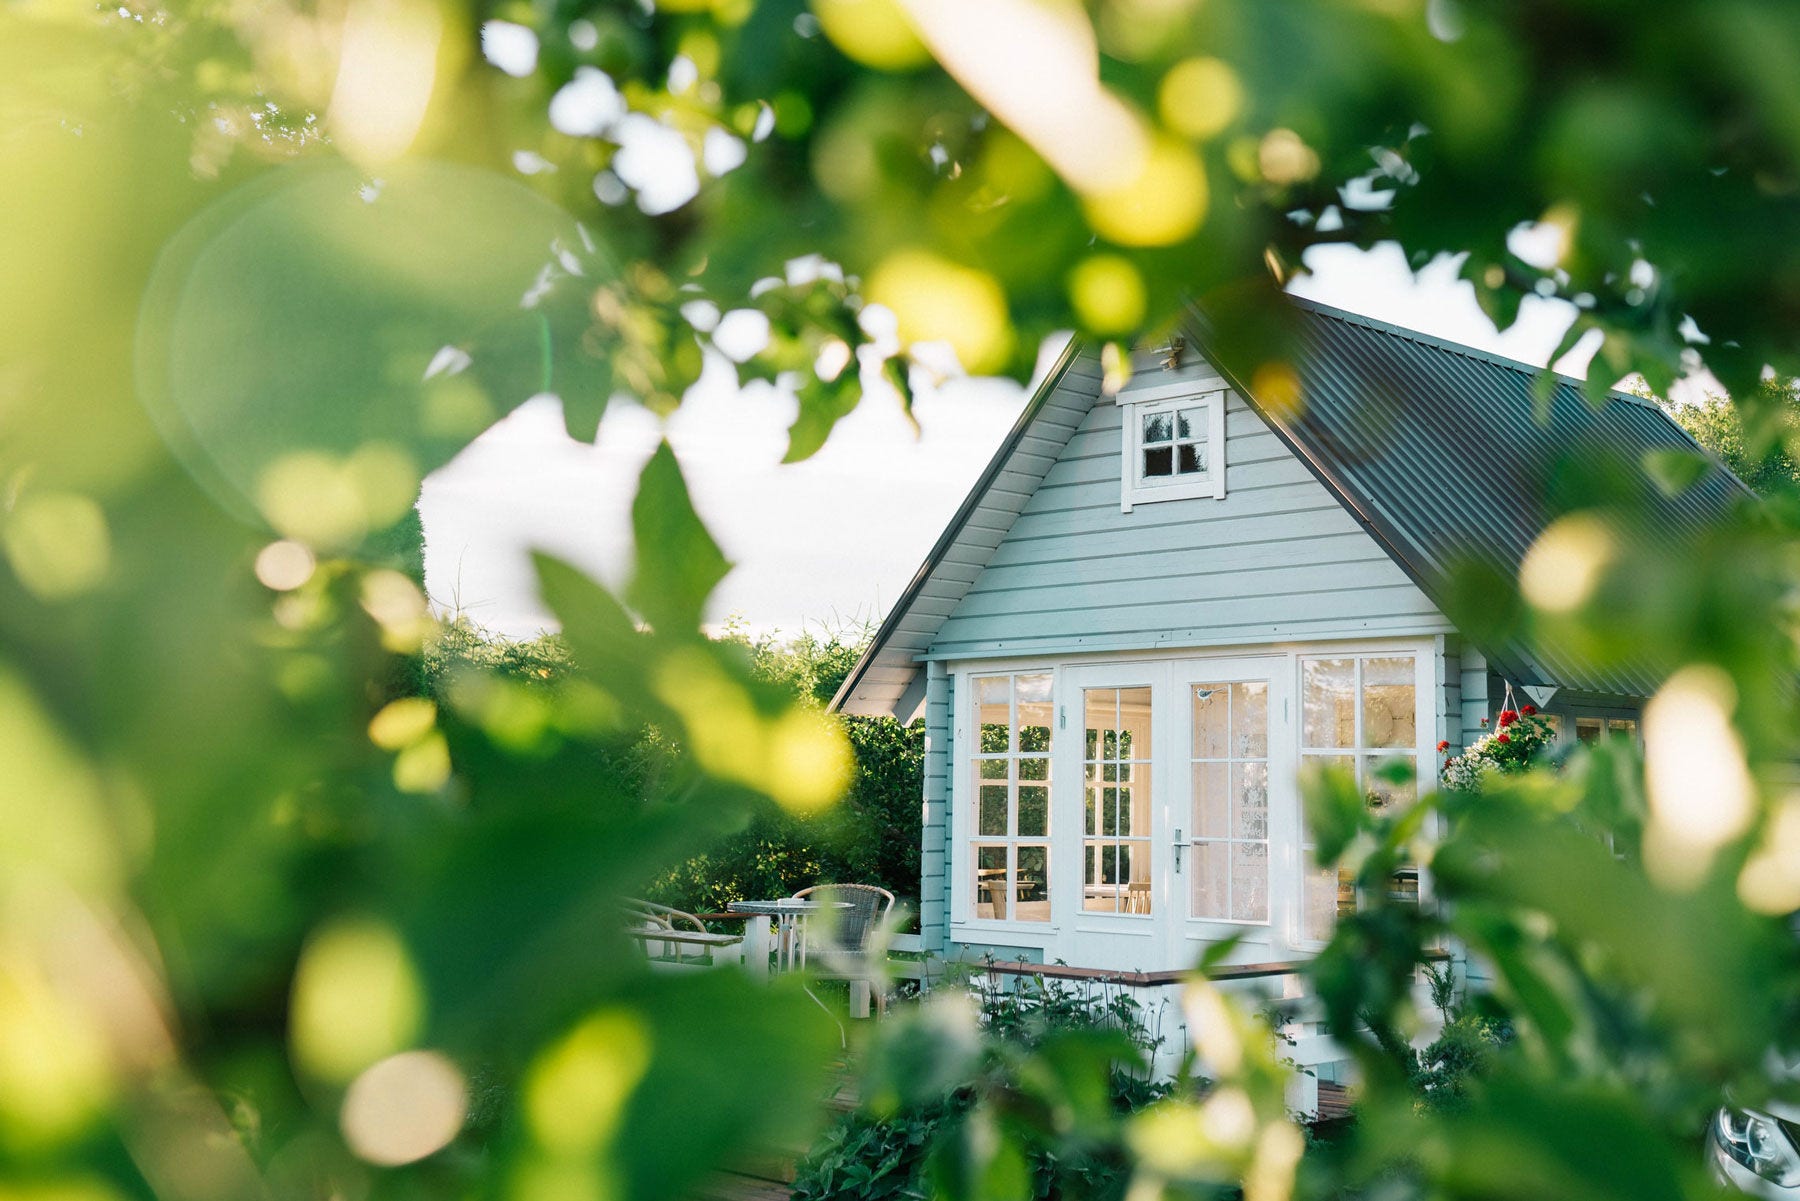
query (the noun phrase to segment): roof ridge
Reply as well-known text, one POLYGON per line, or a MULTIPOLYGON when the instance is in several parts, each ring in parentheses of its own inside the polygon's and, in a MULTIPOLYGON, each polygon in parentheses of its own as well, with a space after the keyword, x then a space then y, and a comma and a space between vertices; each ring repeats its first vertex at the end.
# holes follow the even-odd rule
MULTIPOLYGON (((1309 297, 1287 293, 1285 298, 1297 306, 1320 316, 1366 327, 1376 332, 1389 334, 1426 346, 1536 377, 1548 373, 1560 382, 1585 391, 1586 380, 1558 371, 1548 365, 1539 366, 1493 352, 1328 304, 1309 297)), ((1606 394, 1608 398, 1661 411, 1655 400, 1610 386, 1606 394)))

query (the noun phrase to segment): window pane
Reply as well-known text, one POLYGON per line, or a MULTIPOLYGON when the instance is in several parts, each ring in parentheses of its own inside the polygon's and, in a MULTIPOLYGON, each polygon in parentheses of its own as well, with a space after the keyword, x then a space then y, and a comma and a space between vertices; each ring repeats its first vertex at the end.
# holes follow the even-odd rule
POLYGON ((976 681, 977 697, 977 719, 979 735, 979 752, 984 753, 1004 753, 1011 749, 1009 740, 1011 720, 1010 705, 1011 681, 1009 677, 989 677, 976 681))
POLYGON ((1200 407, 1179 409, 1177 425, 1178 431, 1177 437, 1182 440, 1205 436, 1206 429, 1205 418, 1205 409, 1200 407))
POLYGON ((1147 774, 1130 787, 1121 798, 1122 804, 1121 834, 1145 837, 1151 833, 1151 789, 1147 774))
POLYGON ((1608 723, 1609 734, 1635 740, 1637 734, 1638 722, 1633 719, 1610 719, 1608 723))
POLYGON ((1400 783, 1394 783, 1382 777, 1393 773, 1391 769, 1401 767, 1412 768, 1414 756, 1406 755, 1383 754, 1365 757, 1361 779, 1372 806, 1384 811, 1396 806, 1403 807, 1410 804, 1417 796, 1416 770, 1411 773, 1411 777, 1400 783))
POLYGON ((1142 914, 1151 913, 1150 869, 1151 853, 1149 844, 1144 842, 1131 842, 1120 844, 1120 874, 1125 887, 1123 891, 1124 898, 1123 911, 1142 914))
POLYGON ((1235 765, 1233 785, 1231 837, 1241 839, 1265 840, 1268 836, 1268 768, 1265 761, 1235 765))
POLYGON ((1168 442, 1173 438, 1173 415, 1168 411, 1143 414, 1142 422, 1143 440, 1145 444, 1168 442))
POLYGON ((974 911, 977 918, 1004 919, 1007 915, 1007 847, 989 845, 975 847, 974 911))
POLYGON ((1576 734, 1578 741, 1584 744, 1592 744, 1598 742, 1604 727, 1604 719, 1587 717, 1576 717, 1576 734))
POLYGON ((1008 801, 1008 788, 1004 785, 983 785, 979 791, 978 834, 991 837, 1005 837, 1008 833, 1007 805, 1008 801))
POLYGON ((1101 790, 1101 827, 1098 833, 1111 836, 1118 834, 1119 790, 1115 787, 1108 787, 1101 790))
POLYGON ((1227 919, 1230 915, 1228 895, 1229 879, 1229 844, 1216 842, 1203 842, 1194 845, 1192 916, 1198 918, 1227 919))
POLYGON ((1409 747, 1417 745, 1414 660, 1411 656, 1370 658, 1363 660, 1363 745, 1370 747, 1409 747))
POLYGON ((1194 685, 1193 690, 1193 757, 1199 759, 1220 759, 1228 756, 1230 742, 1230 715, 1231 689, 1221 685, 1194 685))
POLYGON ((1004 780, 1008 778, 1009 759, 1000 758, 977 760, 979 766, 978 775, 985 780, 1004 780))
POLYGON ((1333 659, 1328 660, 1303 660, 1302 668, 1303 745, 1310 747, 1355 747, 1354 659, 1333 659))
POLYGON ((1412 866, 1406 866, 1395 872, 1390 878, 1388 884, 1388 896, 1391 901, 1416 906, 1419 902, 1419 868, 1412 866))
POLYGON ((1238 921, 1261 922, 1268 920, 1268 855, 1266 843, 1258 842, 1232 844, 1231 918, 1238 921))
POLYGON ((1019 735, 1016 749, 1030 753, 1044 753, 1049 751, 1051 743, 1052 712, 1051 695, 1052 678, 1050 674, 1022 675, 1016 678, 1019 735))
POLYGON ((1173 465, 1173 449, 1166 446, 1158 448, 1146 448, 1143 453, 1143 475, 1147 478, 1171 476, 1173 465))
POLYGON ((1026 757, 1018 760, 1018 777, 1022 780, 1029 780, 1041 781, 1049 779, 1049 759, 1045 757, 1026 757))
POLYGON ((1309 860, 1303 886, 1302 914, 1302 934, 1305 940, 1322 942, 1328 940, 1335 925, 1337 910, 1338 877, 1336 872, 1317 868, 1309 860))
POLYGON ((1021 785, 1018 790, 1018 824, 1017 835, 1021 837, 1048 837, 1049 789, 1040 785, 1021 785))
POLYGON ((1185 475, 1205 473, 1208 463, 1207 447, 1203 444, 1184 443, 1177 446, 1177 474, 1185 475))
POLYGON ((1268 722, 1268 686, 1265 682, 1235 683, 1231 687, 1231 743, 1234 757, 1247 758, 1266 758, 1268 754, 1267 736, 1268 722))
POLYGON ((1085 789, 1085 833, 1090 836, 1097 833, 1096 824, 1097 818, 1098 790, 1092 786, 1085 789))
POLYGON ((1116 893, 1103 882, 1104 871, 1103 852, 1109 849, 1105 844, 1090 842, 1085 845, 1085 868, 1083 909, 1089 911, 1113 911, 1116 906, 1116 893))
POLYGON ((1193 770, 1193 818, 1192 833, 1201 838, 1223 837, 1227 835, 1230 809, 1228 777, 1229 767, 1225 763, 1212 764, 1195 764, 1193 770))
POLYGON ((1023 845, 1017 850, 1015 919, 1023 921, 1049 921, 1049 912, 1047 869, 1048 849, 1043 846, 1023 845))
POLYGON ((1147 688, 1132 688, 1119 691, 1120 722, 1123 733, 1121 741, 1121 758, 1145 760, 1151 757, 1151 690, 1147 688))

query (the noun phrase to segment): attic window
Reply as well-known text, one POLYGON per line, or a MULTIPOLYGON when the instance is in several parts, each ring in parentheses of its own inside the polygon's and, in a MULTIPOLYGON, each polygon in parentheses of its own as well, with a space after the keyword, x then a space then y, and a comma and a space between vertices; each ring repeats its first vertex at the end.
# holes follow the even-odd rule
POLYGON ((1224 391, 1194 393, 1191 385, 1175 384, 1124 392, 1118 397, 1123 426, 1122 509, 1128 513, 1135 504, 1164 500, 1224 496, 1224 391))

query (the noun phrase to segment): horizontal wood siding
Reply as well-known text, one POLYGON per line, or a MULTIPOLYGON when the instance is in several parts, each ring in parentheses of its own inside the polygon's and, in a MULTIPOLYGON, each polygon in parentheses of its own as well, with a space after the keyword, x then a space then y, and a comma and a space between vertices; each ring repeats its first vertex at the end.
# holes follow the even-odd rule
MULTIPOLYGON (((1121 513, 1121 408, 1104 397, 1094 402, 931 641, 934 658, 1021 651, 1035 647, 1150 648, 1172 645, 1219 645, 1303 638, 1449 631, 1433 605, 1240 397, 1227 396, 1226 497, 1141 503, 1121 513)), ((1201 364, 1189 364, 1181 373, 1202 391, 1225 386, 1201 364)), ((1172 377, 1157 371, 1141 383, 1160 386, 1172 377)))

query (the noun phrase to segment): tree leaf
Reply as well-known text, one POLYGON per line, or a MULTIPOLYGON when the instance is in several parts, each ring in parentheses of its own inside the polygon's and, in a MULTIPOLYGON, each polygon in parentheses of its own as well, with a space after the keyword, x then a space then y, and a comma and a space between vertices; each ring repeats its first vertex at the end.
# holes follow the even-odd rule
POLYGON ((698 629, 707 599, 731 566, 694 509, 684 477, 667 440, 660 444, 642 472, 631 515, 637 553, 636 571, 626 598, 660 632, 670 634, 698 629))

